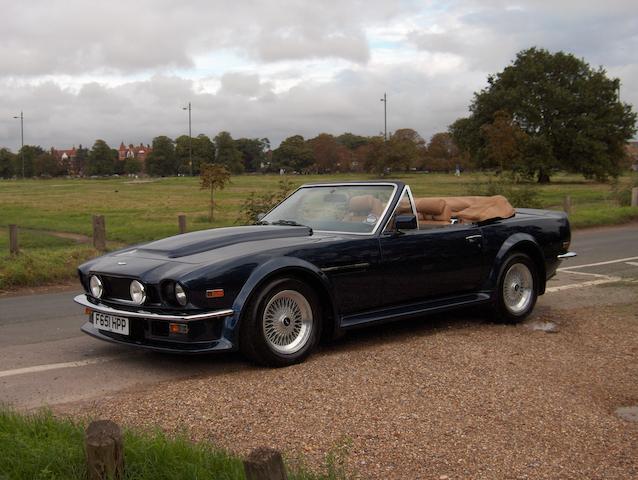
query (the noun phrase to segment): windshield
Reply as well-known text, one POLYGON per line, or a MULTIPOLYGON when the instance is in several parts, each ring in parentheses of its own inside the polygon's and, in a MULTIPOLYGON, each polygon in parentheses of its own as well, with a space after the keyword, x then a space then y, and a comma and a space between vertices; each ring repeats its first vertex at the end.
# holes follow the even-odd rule
POLYGON ((346 185, 314 186, 302 187, 276 207, 262 219, 262 223, 289 225, 305 225, 317 230, 353 233, 373 233, 381 220, 394 189, 394 185, 346 185))

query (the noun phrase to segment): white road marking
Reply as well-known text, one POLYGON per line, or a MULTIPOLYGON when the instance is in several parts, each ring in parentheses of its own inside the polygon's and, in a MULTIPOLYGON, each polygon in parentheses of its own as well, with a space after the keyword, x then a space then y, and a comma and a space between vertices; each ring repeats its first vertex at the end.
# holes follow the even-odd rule
POLYGON ((624 262, 627 264, 633 266, 637 266, 638 268, 638 262, 624 262))
POLYGON ((638 260, 638 257, 629 257, 625 258, 607 261, 581 265, 578 265, 567 267, 560 268, 556 271, 566 271, 576 269, 605 265, 617 263, 626 262, 634 260, 638 260))
POLYGON ((598 279, 594 280, 579 283, 556 286, 546 288, 546 292, 550 293, 577 288, 583 288, 598 285, 618 282, 624 280, 620 277, 595 273, 574 271, 572 270, 605 265, 607 265, 624 262, 631 265, 638 266, 638 262, 630 262, 633 260, 638 260, 638 257, 629 257, 625 258, 587 264, 571 266, 557 269, 558 272, 569 274, 590 276, 598 279))
POLYGON ((617 282, 623 280, 619 277, 610 277, 608 278, 588 281, 576 284, 571 284, 565 285, 546 288, 546 293, 551 293, 570 289, 581 288, 598 285, 617 282))
POLYGON ((1 371, 0 372, 0 378, 31 373, 37 373, 51 370, 68 368, 79 367, 107 362, 123 358, 125 356, 119 355, 121 356, 99 357, 85 360, 70 362, 57 363, 33 366, 1 371))

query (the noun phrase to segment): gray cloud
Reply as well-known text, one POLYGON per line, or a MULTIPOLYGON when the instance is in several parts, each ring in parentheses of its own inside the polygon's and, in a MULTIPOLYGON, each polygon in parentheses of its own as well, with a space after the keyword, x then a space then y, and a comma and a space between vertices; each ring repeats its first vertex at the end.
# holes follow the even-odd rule
POLYGON ((375 134, 383 130, 383 106, 378 99, 387 90, 389 130, 412 127, 426 137, 444 129, 458 117, 466 114, 473 92, 485 86, 486 74, 501 71, 519 50, 533 45, 575 53, 595 66, 604 65, 612 75, 621 77, 623 101, 638 105, 638 8, 633 1, 610 1, 603 6, 572 0, 561 2, 522 0, 513 9, 511 2, 492 0, 437 3, 326 0, 312 3, 299 0, 281 0, 274 9, 270 2, 256 2, 143 0, 132 2, 43 1, 22 3, 0 0, 0 145, 16 149, 19 142, 19 122, 10 117, 25 110, 25 142, 48 146, 90 145, 99 137, 116 147, 120 141, 148 143, 160 133, 175 137, 187 132, 187 115, 181 108, 190 100, 193 105, 193 132, 212 136, 224 129, 236 136, 269 137, 274 144, 297 132, 309 138, 321 132, 375 134), (207 67, 199 72, 200 59, 212 55, 207 67), (233 56, 227 65, 224 55, 233 56))

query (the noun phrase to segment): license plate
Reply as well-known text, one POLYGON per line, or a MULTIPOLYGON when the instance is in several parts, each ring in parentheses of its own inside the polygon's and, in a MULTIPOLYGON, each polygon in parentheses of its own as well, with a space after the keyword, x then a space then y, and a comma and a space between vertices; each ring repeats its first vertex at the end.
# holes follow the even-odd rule
POLYGON ((129 335, 129 320, 128 318, 110 315, 97 312, 92 313, 94 327, 100 330, 108 331, 124 335, 129 335))

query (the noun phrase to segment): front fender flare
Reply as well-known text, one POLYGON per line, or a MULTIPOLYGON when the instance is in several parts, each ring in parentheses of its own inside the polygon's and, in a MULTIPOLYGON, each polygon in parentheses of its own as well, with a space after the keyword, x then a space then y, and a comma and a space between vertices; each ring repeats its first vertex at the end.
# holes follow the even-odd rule
MULTIPOLYGON (((235 299, 232 307, 234 315, 228 319, 225 328, 235 343, 239 336, 239 331, 241 319, 252 296, 258 289, 262 285, 271 278, 281 275, 308 275, 321 284, 330 301, 330 305, 322 305, 326 308, 330 308, 332 314, 334 319, 339 318, 334 298, 332 285, 329 279, 323 271, 311 263, 301 259, 293 257, 284 257, 270 260, 264 263, 255 269, 246 281, 235 299)), ((339 322, 334 322, 335 326, 339 322)))

